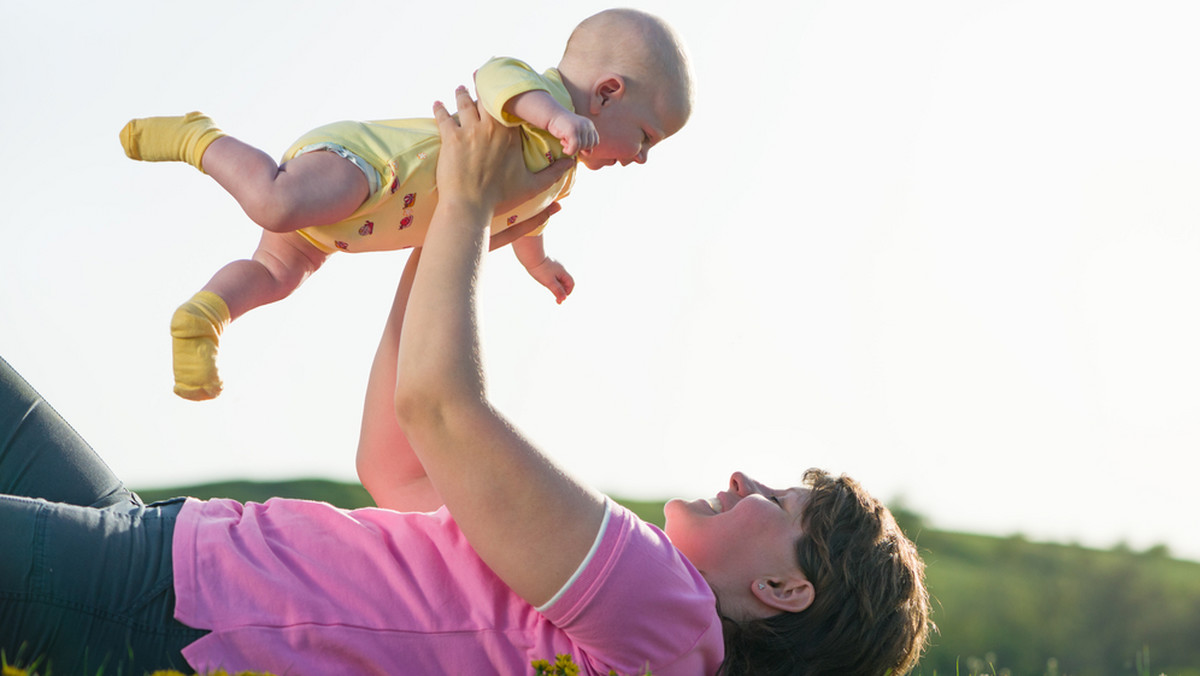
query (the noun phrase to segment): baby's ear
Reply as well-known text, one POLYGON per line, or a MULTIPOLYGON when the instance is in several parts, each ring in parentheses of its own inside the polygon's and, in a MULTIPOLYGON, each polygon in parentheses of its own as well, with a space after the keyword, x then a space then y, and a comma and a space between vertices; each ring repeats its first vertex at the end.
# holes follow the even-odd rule
POLYGON ((593 87, 591 99, 591 106, 593 114, 597 113, 601 107, 605 106, 623 97, 627 91, 624 76, 610 73, 597 78, 593 87))

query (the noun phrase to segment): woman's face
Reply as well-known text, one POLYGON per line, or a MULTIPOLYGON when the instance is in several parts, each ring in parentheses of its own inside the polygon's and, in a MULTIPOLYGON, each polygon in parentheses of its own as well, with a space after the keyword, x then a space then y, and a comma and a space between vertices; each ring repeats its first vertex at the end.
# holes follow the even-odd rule
POLYGON ((807 488, 774 489, 757 482, 740 472, 735 472, 730 479, 728 490, 719 492, 716 497, 691 501, 671 500, 665 507, 665 531, 672 542, 716 588, 727 585, 748 586, 754 581, 794 572, 799 569, 795 552, 796 541, 803 535, 802 514, 810 492, 807 488))

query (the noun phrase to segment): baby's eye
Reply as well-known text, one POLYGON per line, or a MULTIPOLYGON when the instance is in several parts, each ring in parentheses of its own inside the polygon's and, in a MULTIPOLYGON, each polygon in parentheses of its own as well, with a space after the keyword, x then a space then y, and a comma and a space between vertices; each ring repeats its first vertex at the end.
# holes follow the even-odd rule
POLYGON ((773 496, 769 496, 768 499, 773 502, 778 506, 782 507, 782 505, 780 501, 777 497, 773 496))

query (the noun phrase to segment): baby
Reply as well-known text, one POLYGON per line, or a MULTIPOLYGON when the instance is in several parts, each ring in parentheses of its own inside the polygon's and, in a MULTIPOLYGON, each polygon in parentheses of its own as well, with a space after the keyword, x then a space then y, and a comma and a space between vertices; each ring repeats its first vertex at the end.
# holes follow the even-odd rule
MULTIPOLYGON (((295 142, 278 165, 269 155, 224 133, 206 115, 192 114, 131 120, 119 134, 127 156, 143 161, 186 161, 215 179, 265 232, 251 260, 237 260, 220 269, 201 291, 175 311, 171 324, 176 395, 195 401, 217 397, 223 387, 215 364, 220 333, 233 320, 252 309, 287 297, 333 253, 391 250, 420 246, 437 200, 434 174, 441 141, 433 119, 340 122, 317 128, 295 142)), ((539 74, 517 59, 493 58, 475 73, 476 94, 488 112, 506 125, 520 127, 525 162, 531 171, 542 170, 559 158, 574 156, 592 171, 615 164, 644 163, 651 148, 683 127, 691 111, 691 74, 681 42, 662 20, 637 10, 613 9, 589 17, 574 29, 558 67, 539 74)), ((519 262, 562 303, 575 284, 564 267, 545 253, 540 228, 511 242, 519 262)), ((491 236, 540 213, 568 194, 575 174, 574 167, 547 192, 493 218, 491 236)))

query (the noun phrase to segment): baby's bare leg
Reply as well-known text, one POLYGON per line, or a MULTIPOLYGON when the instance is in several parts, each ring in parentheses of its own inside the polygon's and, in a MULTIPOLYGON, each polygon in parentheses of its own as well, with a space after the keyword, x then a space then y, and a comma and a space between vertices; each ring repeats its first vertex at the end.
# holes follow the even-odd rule
POLYGON ((253 309, 286 298, 326 261, 329 256, 297 233, 276 233, 265 230, 251 259, 231 262, 217 272, 203 289, 221 297, 226 302, 232 320, 253 309))
POLYGON ((232 320, 257 307, 285 298, 322 265, 328 255, 318 249, 297 233, 275 233, 266 231, 252 259, 235 261, 220 269, 201 291, 177 309, 171 323, 176 395, 193 400, 212 399, 219 395, 223 386, 216 367, 217 349, 221 332, 232 320))
POLYGON ((349 217, 368 196, 369 182, 354 163, 330 152, 320 151, 303 154, 281 165, 264 152, 225 134, 205 114, 194 112, 186 115, 132 119, 121 131, 120 140, 129 158, 146 161, 185 161, 210 175, 235 198, 252 220, 271 232, 288 232, 311 226, 335 223, 349 217))
POLYGON ((269 232, 284 233, 307 227, 335 223, 349 217, 368 197, 369 185, 366 177, 354 163, 331 152, 321 151, 306 153, 280 165, 264 152, 226 135, 210 144, 202 157, 203 170, 234 197, 252 220, 269 232))

